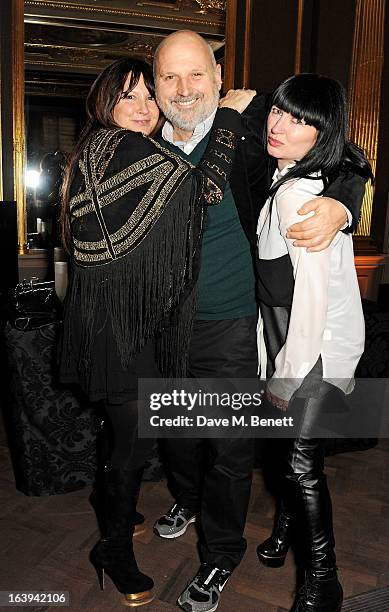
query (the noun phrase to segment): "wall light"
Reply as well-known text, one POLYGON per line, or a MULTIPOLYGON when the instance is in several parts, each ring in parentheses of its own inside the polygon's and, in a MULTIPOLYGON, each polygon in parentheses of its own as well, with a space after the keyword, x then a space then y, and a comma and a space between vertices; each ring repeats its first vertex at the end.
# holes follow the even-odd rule
POLYGON ((25 178, 26 183, 26 187, 33 189, 37 188, 40 182, 40 172, 36 170, 28 170, 27 168, 25 178))

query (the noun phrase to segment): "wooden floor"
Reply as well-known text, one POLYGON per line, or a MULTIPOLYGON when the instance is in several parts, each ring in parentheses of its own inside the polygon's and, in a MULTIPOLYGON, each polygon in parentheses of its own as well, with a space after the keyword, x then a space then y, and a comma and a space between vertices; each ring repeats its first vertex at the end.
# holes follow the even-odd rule
MULTIPOLYGON (((1 542, 0 590, 66 590, 70 592, 70 611, 105 612, 120 609, 120 596, 108 579, 103 594, 99 589, 94 571, 88 560, 88 552, 99 536, 94 516, 88 501, 90 488, 65 495, 41 498, 27 497, 15 490, 12 471, 3 433, 0 438, 1 542)), ((377 449, 334 456, 327 461, 327 473, 333 495, 338 562, 346 597, 389 584, 389 441, 383 441, 377 449)), ((254 548, 271 530, 274 503, 264 488, 260 471, 256 471, 246 531, 248 549, 245 558, 230 580, 223 594, 218 612, 281 612, 289 609, 292 602, 295 583, 295 569, 293 555, 289 554, 285 568, 271 569, 258 565, 254 548)), ((144 483, 139 508, 147 516, 146 531, 136 538, 136 555, 142 569, 154 578, 156 585, 156 599, 142 610, 153 612, 177 610, 175 600, 198 567, 196 528, 192 525, 183 537, 171 541, 161 540, 152 533, 152 522, 170 506, 171 499, 164 482, 144 483)))

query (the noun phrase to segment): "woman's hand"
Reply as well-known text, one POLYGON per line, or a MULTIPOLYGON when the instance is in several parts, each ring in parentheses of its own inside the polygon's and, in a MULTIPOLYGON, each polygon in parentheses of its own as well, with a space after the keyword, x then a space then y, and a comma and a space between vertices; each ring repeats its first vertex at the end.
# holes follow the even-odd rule
POLYGON ((227 93, 224 98, 221 99, 219 103, 219 107, 224 108, 230 108, 237 111, 241 113, 245 110, 252 100, 257 93, 255 90, 247 89, 238 89, 234 90, 230 89, 227 93))

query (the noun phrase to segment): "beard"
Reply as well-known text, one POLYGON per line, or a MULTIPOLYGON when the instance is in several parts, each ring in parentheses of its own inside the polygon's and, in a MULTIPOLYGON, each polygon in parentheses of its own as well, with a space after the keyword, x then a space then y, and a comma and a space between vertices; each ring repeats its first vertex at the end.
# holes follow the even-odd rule
POLYGON ((219 90, 217 84, 215 83, 212 93, 207 99, 202 92, 195 92, 187 96, 176 96, 172 97, 167 100, 161 100, 156 92, 156 100, 158 105, 168 120, 173 126, 186 131, 193 131, 197 125, 201 123, 206 119, 214 112, 218 105, 219 99, 219 90), (195 104, 195 108, 179 108, 176 103, 190 102, 194 100, 199 100, 200 102, 195 104))

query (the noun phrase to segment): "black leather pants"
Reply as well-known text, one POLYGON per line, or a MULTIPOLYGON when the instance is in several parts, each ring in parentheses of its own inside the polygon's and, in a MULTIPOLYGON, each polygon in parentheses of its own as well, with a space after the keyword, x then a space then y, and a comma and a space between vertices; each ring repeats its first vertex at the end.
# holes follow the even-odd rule
POLYGON ((321 569, 335 567, 336 561, 334 549, 335 543, 333 531, 331 499, 324 471, 324 440, 310 437, 310 431, 315 421, 320 415, 323 395, 314 399, 300 400, 301 408, 304 413, 301 422, 300 432, 296 439, 283 441, 285 462, 283 471, 284 481, 284 503, 287 513, 295 518, 306 547, 306 560, 310 569, 321 569))
MULTIPOLYGON (((295 439, 280 439, 271 441, 269 451, 271 459, 269 465, 273 464, 272 474, 277 496, 281 498, 281 508, 294 519, 298 529, 297 535, 305 546, 305 561, 310 569, 324 569, 328 567, 335 567, 336 561, 335 557, 331 499, 324 472, 324 440, 317 438, 317 426, 328 407, 339 402, 340 393, 336 388, 322 380, 322 363, 320 358, 304 380, 288 412, 294 412, 299 424, 298 434, 295 439), (274 470, 279 478, 274 479, 274 470)), ((268 353, 268 377, 274 372, 274 361, 286 338, 290 314, 290 307, 271 307, 261 303, 261 311, 264 321, 266 345, 268 353)))

